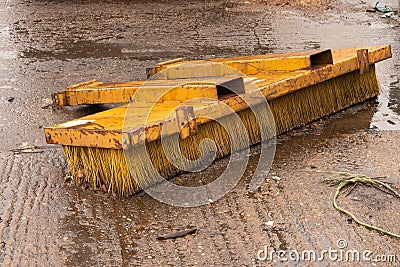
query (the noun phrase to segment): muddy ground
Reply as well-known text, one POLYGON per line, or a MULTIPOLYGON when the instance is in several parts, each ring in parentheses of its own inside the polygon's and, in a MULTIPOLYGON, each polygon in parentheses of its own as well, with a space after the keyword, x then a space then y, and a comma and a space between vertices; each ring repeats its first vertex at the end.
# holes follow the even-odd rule
MULTIPOLYGON (((309 7, 313 1, 232 2, 212 1, 175 2, 167 1, 34 1, 2 0, 0 6, 0 259, 3 266, 134 266, 138 265, 189 266, 269 266, 273 263, 279 266, 340 265, 354 266, 354 262, 338 262, 335 257, 316 262, 267 260, 257 259, 259 250, 314 250, 318 253, 331 248, 344 252, 348 250, 371 251, 373 260, 378 255, 398 255, 397 263, 360 261, 360 266, 400 266, 400 240, 361 227, 332 208, 332 199, 335 189, 321 182, 334 175, 317 171, 344 171, 378 177, 385 176, 388 181, 400 187, 400 43, 399 12, 383 18, 381 13, 365 13, 376 1, 345 0, 309 7), (393 59, 378 64, 377 69, 382 92, 379 98, 354 107, 280 137, 273 166, 260 189, 253 195, 246 190, 252 171, 252 166, 235 189, 217 202, 199 208, 177 208, 162 204, 143 193, 125 200, 62 183, 67 167, 60 147, 45 146, 43 127, 94 112, 92 108, 86 107, 52 110, 44 107, 50 104, 50 94, 72 84, 94 79, 105 81, 122 81, 145 78, 145 68, 153 66, 157 62, 178 57, 193 58, 218 57, 315 49, 363 46, 377 44, 392 44, 393 59), (156 238, 189 228, 197 228, 197 233, 176 239, 160 240, 156 238), (18 154, 10 150, 31 145, 41 146, 34 153, 18 154), (341 251, 343 241, 348 243, 341 251)), ((400 233, 400 200, 375 189, 359 186, 339 202, 369 223, 400 233)), ((202 175, 208 176, 224 162, 223 158, 202 175)), ((259 149, 255 146, 250 162, 256 164, 259 149)), ((397 9, 399 1, 380 1, 397 9)), ((199 179, 197 174, 179 177, 189 179, 199 179)))

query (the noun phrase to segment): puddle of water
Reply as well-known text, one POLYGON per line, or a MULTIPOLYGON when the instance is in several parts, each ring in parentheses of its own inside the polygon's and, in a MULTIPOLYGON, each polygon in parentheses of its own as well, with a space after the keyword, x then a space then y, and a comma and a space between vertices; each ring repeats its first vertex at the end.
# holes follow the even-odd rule
POLYGON ((278 30, 274 35, 278 45, 278 50, 282 52, 287 51, 294 51, 304 49, 338 49, 348 47, 358 47, 374 45, 390 44, 392 47, 393 58, 377 64, 377 73, 381 88, 381 94, 378 98, 378 107, 370 123, 369 127, 377 128, 383 130, 400 130, 400 117, 399 104, 400 86, 399 82, 400 72, 400 67, 396 64, 400 59, 399 55, 400 49, 398 33, 397 35, 395 30, 391 28, 383 18, 381 22, 369 23, 369 20, 374 20, 363 13, 355 13, 350 20, 356 19, 364 23, 353 25, 348 25, 349 19, 341 20, 339 15, 333 19, 328 19, 323 23, 317 23, 301 17, 297 15, 291 15, 285 18, 285 23, 289 27, 279 28, 282 22, 280 19, 274 22, 278 30))

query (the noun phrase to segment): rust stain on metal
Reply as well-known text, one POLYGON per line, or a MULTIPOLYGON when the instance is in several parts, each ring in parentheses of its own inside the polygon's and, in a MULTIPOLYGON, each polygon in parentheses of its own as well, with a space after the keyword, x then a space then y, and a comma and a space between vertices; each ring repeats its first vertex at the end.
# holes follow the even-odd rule
POLYGON ((357 50, 357 57, 360 70, 360 73, 363 74, 367 73, 368 72, 370 68, 369 57, 368 49, 359 49, 361 50, 357 50))

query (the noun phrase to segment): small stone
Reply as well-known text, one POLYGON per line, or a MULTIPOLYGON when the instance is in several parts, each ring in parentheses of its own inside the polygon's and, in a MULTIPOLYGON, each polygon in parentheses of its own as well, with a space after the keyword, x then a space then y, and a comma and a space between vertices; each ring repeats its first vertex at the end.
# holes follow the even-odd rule
POLYGON ((282 180, 282 178, 278 176, 272 176, 272 179, 278 181, 282 180))

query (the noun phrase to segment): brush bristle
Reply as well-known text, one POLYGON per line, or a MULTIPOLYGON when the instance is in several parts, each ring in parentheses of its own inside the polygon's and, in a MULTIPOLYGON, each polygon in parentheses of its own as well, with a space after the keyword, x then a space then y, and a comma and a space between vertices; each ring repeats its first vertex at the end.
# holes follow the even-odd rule
MULTIPOLYGON (((280 97, 269 102, 275 121, 276 135, 285 132, 355 104, 379 95, 379 88, 375 73, 375 69, 372 65, 370 71, 362 76, 358 70, 280 97)), ((77 183, 84 181, 92 184, 95 189, 104 185, 109 191, 124 196, 133 194, 139 191, 142 187, 151 185, 160 181, 152 175, 151 166, 146 166, 144 158, 145 149, 133 149, 129 151, 110 149, 85 147, 63 146, 69 168, 69 172, 77 183), (135 162, 128 168, 125 157, 128 157, 128 162, 135 162)), ((179 140, 179 144, 173 141, 177 136, 166 137, 162 142, 169 148, 179 161, 179 152, 190 160, 197 160, 201 155, 199 143, 207 137, 215 143, 215 147, 209 142, 203 142, 207 152, 216 149, 216 157, 218 158, 228 155, 231 151, 231 145, 233 150, 241 149, 247 145, 247 139, 237 133, 232 139, 234 143, 230 142, 228 133, 218 122, 212 121, 205 124, 199 125, 199 133, 184 140, 179 140)), ((172 165, 166 157, 160 140, 146 144, 147 155, 152 159, 152 164, 157 172, 164 177, 168 178, 177 174, 181 171, 172 165)), ((251 144, 260 143, 260 133, 259 124, 251 110, 247 109, 237 113, 249 134, 248 139, 251 144)), ((221 124, 229 125, 235 129, 238 122, 229 115, 221 119, 221 124)), ((267 115, 262 118, 262 125, 273 125, 273 119, 267 115)), ((180 160, 180 166, 190 168, 186 160, 180 160)), ((267 131, 270 138, 274 131, 274 127, 270 127, 267 131)))

